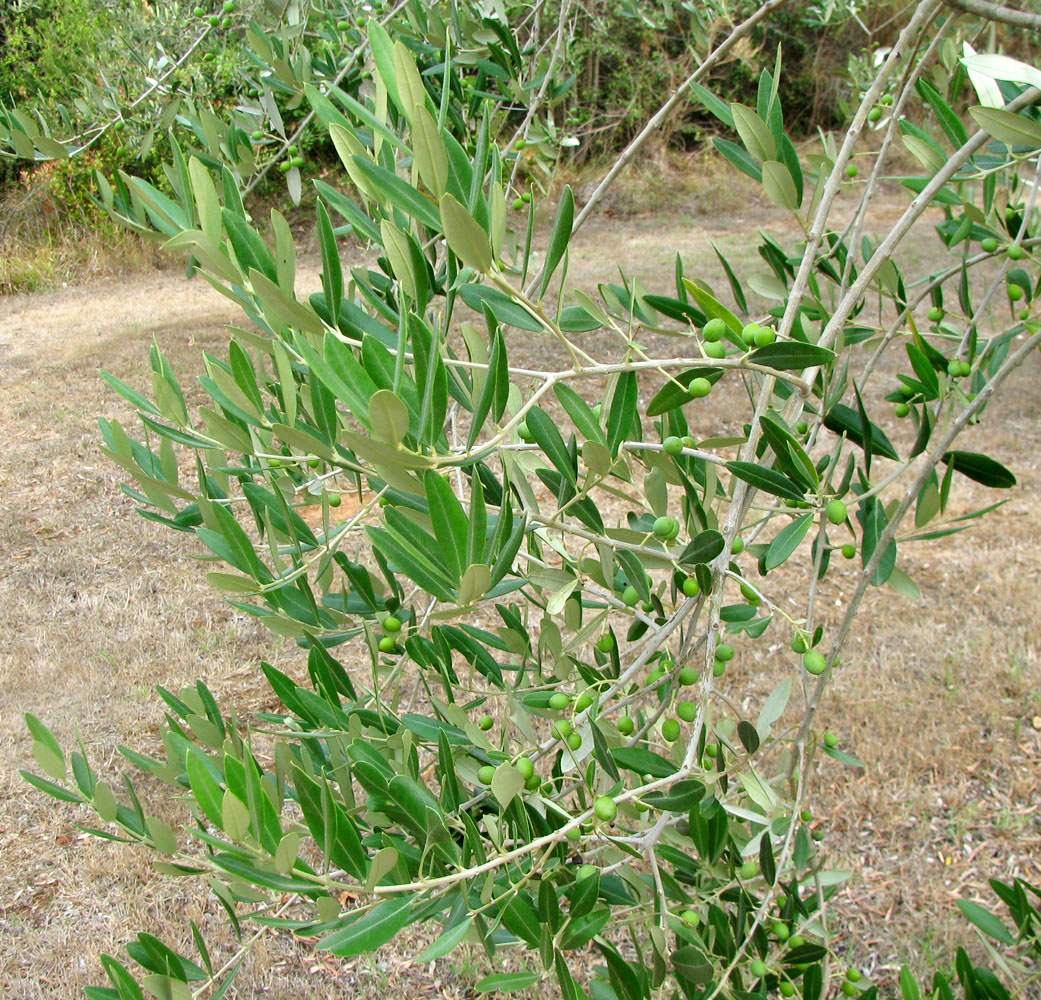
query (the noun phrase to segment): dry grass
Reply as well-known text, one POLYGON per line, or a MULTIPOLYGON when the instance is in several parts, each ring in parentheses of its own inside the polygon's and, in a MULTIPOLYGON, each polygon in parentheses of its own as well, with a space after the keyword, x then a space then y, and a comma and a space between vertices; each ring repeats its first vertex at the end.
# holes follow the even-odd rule
MULTIPOLYGON (((66 746, 78 731, 99 768, 117 770, 114 744, 154 747, 160 716, 152 685, 175 689, 199 677, 243 714, 270 704, 257 667, 261 656, 294 671, 300 659, 207 589, 187 536, 172 537, 135 516, 118 492, 118 474, 97 452, 96 415, 131 416, 96 377, 99 366, 142 386, 153 336, 190 387, 202 351, 222 352, 227 321, 240 321, 231 304, 200 282, 163 274, 104 281, 38 296, 0 299, 0 485, 7 515, 1 541, 0 698, 0 990, 13 1000, 72 1000, 84 984, 101 982, 97 952, 118 954, 131 933, 143 928, 188 946, 185 917, 219 926, 212 902, 193 888, 158 877, 136 852, 83 837, 73 824, 89 818, 30 791, 15 772, 34 765, 20 713, 30 710, 51 725, 66 746)), ((1036 358, 1013 382, 964 446, 1000 455, 1021 479, 1010 503, 963 535, 903 549, 901 565, 922 584, 923 600, 912 603, 886 592, 871 593, 852 643, 824 705, 822 722, 868 765, 864 777, 823 758, 814 807, 834 863, 855 872, 836 925, 839 951, 883 976, 902 960, 923 969, 952 960, 953 948, 974 938, 952 907, 958 895, 989 900, 984 879, 1020 875, 1041 882, 1041 734, 1030 722, 1041 710, 1037 593, 1041 551, 1034 500, 1041 488, 1041 392, 1036 358)), ((364 960, 328 963, 276 935, 266 936, 230 996, 462 997, 485 970, 482 959, 464 952, 421 969, 407 963, 427 942, 418 936, 364 960)), ((674 254, 705 264, 709 238, 744 264, 756 226, 782 227, 781 216, 749 198, 741 210, 707 220, 675 212, 593 220, 570 258, 572 281, 585 287, 613 278, 614 263, 660 292, 669 290, 674 254)), ((791 663, 781 645, 738 655, 728 687, 751 711, 791 663)), ((744 418, 737 396, 713 395, 712 432, 744 418)), ((992 496, 961 482, 956 502, 964 511, 991 501, 992 496)), ((843 567, 825 593, 836 617, 843 567)), ((542 365, 550 352, 529 339, 524 343, 542 365)), ((318 287, 312 266, 302 270, 302 285, 318 287)), ((158 809, 162 794, 145 784, 145 793, 158 809)), ((907 427, 896 427, 893 438, 906 445, 907 427)))

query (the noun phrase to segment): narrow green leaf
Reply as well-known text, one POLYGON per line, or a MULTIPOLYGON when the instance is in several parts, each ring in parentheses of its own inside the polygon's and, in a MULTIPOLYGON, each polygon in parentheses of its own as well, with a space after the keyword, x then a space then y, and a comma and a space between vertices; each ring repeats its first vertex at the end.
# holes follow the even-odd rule
POLYGON ((496 768, 491 784, 491 791, 504 810, 524 788, 525 779, 511 764, 503 763, 496 768))
POLYGON ((775 160, 766 160, 762 166, 762 182, 764 190, 772 202, 780 207, 793 212, 798 208, 799 199, 795 183, 787 166, 782 162, 775 160))
POLYGON ((678 771, 678 765, 651 751, 638 747, 614 748, 611 753, 616 764, 623 769, 633 771, 639 774, 646 774, 656 778, 668 777, 678 771))
POLYGON ((420 964, 432 961, 449 953, 464 939, 473 923, 473 915, 468 915, 458 923, 448 928, 427 948, 413 960, 414 964, 420 964))
POLYGON ((919 985, 915 977, 909 967, 903 966, 901 969, 899 978, 902 996, 903 1000, 921 1000, 921 994, 919 985))
POLYGON ((343 292, 343 273, 332 225, 327 209, 323 201, 319 198, 316 205, 317 221, 317 232, 322 258, 322 284, 334 326, 339 315, 343 292))
POLYGON ((720 153, 741 171, 758 182, 762 182, 762 172, 758 162, 739 145, 731 141, 718 137, 713 137, 713 144, 716 149, 720 153))
POLYGON ((317 949, 330 952, 341 957, 350 957, 373 951, 389 941, 411 921, 412 898, 387 899, 357 920, 325 937, 316 945, 317 949))
POLYGON ((931 83, 923 78, 919 78, 916 82, 916 88, 921 96, 926 100, 936 115, 940 124, 954 148, 958 149, 968 141, 968 135, 959 117, 931 83))
POLYGON ((735 128, 749 154, 760 163, 767 160, 775 160, 777 151, 774 138, 769 128, 753 109, 736 102, 731 104, 731 112, 733 116, 735 128))
POLYGON ((483 315, 486 306, 490 309, 498 323, 533 332, 541 332, 545 330, 544 324, 526 309, 499 289, 468 283, 460 287, 460 295, 468 307, 483 315))
POLYGON ((531 986, 538 982, 540 978, 538 974, 527 972, 496 973, 485 977, 474 985, 474 990, 479 993, 489 993, 494 992, 511 993, 531 986))
POLYGON ((41 791, 60 801, 80 804, 86 800, 82 796, 61 786, 24 770, 20 770, 19 774, 29 784, 41 791))
POLYGON ((980 127, 998 140, 1010 146, 1021 146, 1033 149, 1041 146, 1041 124, 1020 114, 1011 112, 999 108, 971 107, 968 112, 980 127))
POLYGON ((612 457, 617 456, 620 445, 624 440, 632 424, 638 401, 638 385, 635 372, 630 371, 619 374, 608 412, 607 423, 607 431, 608 447, 612 457))
POLYGON ((379 441, 394 446, 399 445, 408 433, 410 421, 410 414, 404 402, 390 390, 382 389, 375 392, 369 401, 368 414, 374 437, 379 441))
POLYGON ((827 364, 835 358, 834 352, 819 346, 792 340, 781 340, 752 351, 748 357, 748 361, 778 370, 791 370, 796 371, 827 364))
POLYGON ((413 108, 412 125, 412 140, 414 157, 422 180, 427 189, 438 199, 445 193, 449 174, 449 165, 447 153, 441 134, 434 119, 424 106, 418 105, 413 108))
POLYGON ((769 545, 763 557, 764 566, 769 571, 783 564, 796 550, 808 532, 813 522, 813 514, 806 514, 789 523, 774 539, 769 545))
POLYGON ((553 465, 573 486, 577 486, 577 474, 566 445, 555 422, 538 406, 531 408, 527 416, 528 427, 534 439, 553 465))
POLYGON ((445 237, 449 247, 463 263, 482 273, 488 273, 491 269, 493 261, 492 249, 487 234, 461 203, 450 194, 444 194, 440 200, 440 210, 445 237))
POLYGON ((199 750, 192 748, 186 754, 185 767, 193 796, 207 818, 220 829, 222 821, 223 795, 219 786, 209 772, 204 755, 199 750))
POLYGON ((559 201, 556 217, 547 252, 547 257, 544 265, 542 279, 538 296, 540 300, 544 297, 550 281, 566 250, 572 234, 574 218, 574 197, 570 185, 565 185, 559 201))
POLYGON ((436 206, 409 183, 366 157, 355 155, 351 158, 355 166, 361 173, 365 181, 371 185, 388 202, 433 230, 440 230, 441 220, 436 206))
POLYGON ((780 497, 797 501, 805 500, 805 493, 794 481, 773 469, 766 468, 752 463, 740 461, 731 461, 725 465, 735 476, 756 488, 780 497))
POLYGON ((192 1000, 192 990, 188 983, 175 979, 168 975, 152 974, 142 978, 142 984, 146 990, 159 1000, 192 1000))
POLYGON ((730 128, 736 130, 733 115, 728 105, 705 88, 696 82, 691 82, 690 87, 696 98, 718 119, 730 128))
POLYGON ((679 557, 679 562, 683 565, 709 564, 714 559, 722 552, 725 546, 725 540, 719 531, 712 529, 699 533, 686 547, 679 557))
POLYGON ((742 286, 731 266, 729 262, 713 242, 713 249, 724 270, 735 301, 738 307, 743 313, 747 314, 748 310, 747 303, 742 286))
POLYGON ((982 932, 990 937, 1010 946, 1014 943, 1013 937, 1005 925, 996 917, 977 903, 964 899, 958 899, 957 904, 967 919, 982 932))
POLYGON ((465 567, 468 521, 465 511, 447 479, 431 469, 424 478, 424 485, 435 536, 440 547, 440 556, 444 561, 446 570, 452 579, 458 580, 465 567))
MULTIPOLYGON (((843 434, 860 447, 864 447, 860 416, 857 411, 844 404, 835 404, 824 417, 824 425, 835 434, 843 434)), ((873 454, 899 461, 899 457, 885 433, 873 422, 870 426, 870 444, 873 454)))
POLYGON ((1018 483, 1014 474, 1000 463, 986 455, 964 451, 949 451, 944 456, 943 461, 957 471, 969 478, 990 488, 1012 488, 1018 483))
POLYGON ((603 429, 588 403, 571 387, 558 382, 554 389, 561 406, 567 411, 567 415, 575 421, 575 426, 587 441, 598 441, 602 444, 608 444, 603 429))

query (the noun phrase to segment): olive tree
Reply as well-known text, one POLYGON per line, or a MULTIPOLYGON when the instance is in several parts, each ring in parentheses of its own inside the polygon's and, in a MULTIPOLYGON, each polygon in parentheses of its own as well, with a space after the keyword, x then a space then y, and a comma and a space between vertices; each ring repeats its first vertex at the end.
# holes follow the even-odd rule
MULTIPOLYGON (((565 186, 540 237, 522 156, 530 127, 546 142, 551 104, 519 101, 508 83, 530 25, 487 15, 481 27, 412 3, 403 18, 369 19, 355 57, 372 82, 353 95, 302 88, 343 162, 342 184, 316 183, 322 286, 299 298, 289 226, 274 212, 270 247, 242 201, 235 124, 172 146, 168 194, 128 176, 100 185, 107 211, 187 257, 190 269, 241 306, 248 324, 233 330, 226 357, 205 356, 204 405, 191 408, 176 374, 156 347, 149 395, 107 373, 103 378, 140 412, 140 429, 103 419, 104 452, 128 474, 125 490, 146 517, 194 537, 231 605, 299 645, 307 680, 262 667, 280 708, 246 719, 204 686, 159 692, 167 710, 161 757, 122 747, 126 761, 188 799, 192 818, 176 830, 155 817, 128 776, 113 784, 29 717, 42 792, 96 811, 105 835, 155 852, 170 875, 201 880, 216 894, 248 950, 247 925, 288 929, 336 957, 369 953, 420 921, 441 927, 420 962, 446 955, 464 941, 525 952, 513 971, 488 974, 475 989, 505 993, 554 977, 564 998, 875 995, 875 988, 831 948, 826 909, 841 876, 828 870, 812 825, 810 776, 819 754, 857 764, 815 720, 867 588, 917 589, 899 564, 903 547, 961 530, 984 510, 955 518, 948 507, 960 476, 1002 491, 1016 479, 996 458, 957 446, 1011 374, 1041 346, 1033 298, 1041 72, 960 44, 958 13, 927 0, 912 8, 865 90, 847 131, 800 156, 777 97, 782 57, 761 74, 755 107, 726 103, 701 84, 708 70, 778 2, 708 42, 681 96, 698 101, 721 122, 717 148, 793 218, 797 240, 762 239, 764 277, 719 257, 729 295, 676 260, 674 289, 650 293, 634 277, 606 278, 596 296, 568 284, 569 243, 586 216, 565 186), (870 231, 871 208, 899 143, 921 163, 901 217, 881 235, 870 231), (757 643, 779 644, 773 691, 749 712, 727 669, 757 643), (892 256, 916 222, 939 205, 938 253, 928 274, 904 274, 892 256), (727 383, 746 402, 735 433, 692 436, 727 383), (830 583, 845 589, 840 616, 823 612, 820 587, 840 557, 858 566, 830 583), (914 446, 901 454, 880 426, 889 408, 915 425, 914 446), (524 356, 530 336, 557 343, 561 364, 539 371, 524 356), (344 270, 340 242, 349 235, 374 249, 376 261, 344 270), (836 196, 852 187, 860 197, 848 223, 835 223, 836 196), (573 956, 593 946, 602 963, 579 974, 573 956), (862 135, 870 125, 881 139, 868 153, 862 135), (772 304, 756 313, 750 292, 772 304)), ((88 991, 104 1000, 222 995, 239 965, 214 966, 199 934, 197 962, 144 935, 129 951, 141 972, 105 956, 110 985, 88 991)), ((1038 937, 1037 889, 1019 881, 999 889, 1021 938, 1003 968, 1023 970, 1038 937)), ((957 971, 967 996, 1006 996, 1003 985, 961 953, 957 971)), ((1013 935, 987 910, 963 904, 975 926, 1008 945, 1013 935)), ((544 57, 542 91, 552 89, 552 50, 544 57)), ((920 995, 905 972, 904 997, 920 995)))

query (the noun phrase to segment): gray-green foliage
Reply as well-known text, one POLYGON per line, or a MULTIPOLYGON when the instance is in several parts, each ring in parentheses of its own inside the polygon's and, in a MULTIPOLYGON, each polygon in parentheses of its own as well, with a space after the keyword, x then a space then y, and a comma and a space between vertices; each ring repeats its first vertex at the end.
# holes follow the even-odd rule
MULTIPOLYGON (((1041 145, 1030 66, 954 53, 981 101, 964 121, 935 87, 915 87, 937 50, 918 46, 932 4, 915 9, 845 136, 802 158, 786 134, 777 88, 781 65, 761 74, 755 106, 728 105, 701 87, 694 94, 730 131, 719 149, 796 219, 806 239, 788 244, 763 235, 759 277, 720 257, 733 305, 677 259, 675 288, 666 294, 606 275, 595 300, 565 280, 576 207, 566 188, 544 244, 511 205, 518 192, 502 94, 489 93, 450 18, 419 33, 413 20, 368 21, 361 60, 373 83, 350 102, 304 88, 343 160, 342 184, 318 184, 322 287, 298 298, 290 229, 274 212, 270 246, 242 204, 234 127, 173 148, 169 196, 127 176, 102 191, 105 207, 128 225, 159 233, 210 283, 241 305, 250 326, 235 330, 225 357, 206 356, 198 410, 157 348, 150 396, 108 374, 105 380, 140 411, 140 432, 102 420, 105 451, 129 475, 125 490, 146 517, 195 536, 229 602, 300 645, 310 682, 263 667, 280 709, 243 722, 203 685, 160 694, 169 711, 160 759, 121 747, 128 762, 189 798, 194 822, 176 831, 152 816, 129 780, 118 791, 30 717, 41 776, 26 778, 60 800, 93 805, 110 832, 167 856, 175 873, 206 878, 238 931, 248 921, 292 929, 337 956, 367 953, 421 920, 442 926, 426 962, 466 941, 525 950, 524 971, 488 975, 475 988, 507 992, 554 976, 564 997, 823 995, 842 964, 829 943, 825 905, 844 876, 828 870, 807 818, 810 774, 820 754, 857 765, 854 754, 815 733, 814 716, 866 588, 887 584, 906 596, 917 588, 899 566, 903 546, 968 527, 947 509, 957 473, 998 489, 1016 478, 993 457, 953 447, 1009 373, 1041 345, 1032 299, 1034 195, 1018 178, 1041 145), (860 210, 841 232, 828 220, 861 131, 874 104, 885 109, 886 142, 902 137, 926 164, 904 218, 880 239, 864 227, 886 156, 861 154, 860 210), (758 641, 792 646, 767 699, 745 712, 726 668, 758 641), (891 251, 927 205, 940 205, 942 263, 923 277, 900 272, 891 251), (749 403, 738 435, 693 440, 688 419, 721 384, 739 384, 749 403), (816 583, 847 544, 860 559, 839 619, 824 619, 816 583), (919 433, 902 455, 878 423, 882 397, 907 410, 919 433), (532 335, 558 342, 569 360, 554 370, 531 370, 522 345, 532 335), (378 264, 342 269, 338 240, 350 233, 379 250, 378 264), (922 134, 898 117, 920 95, 942 127, 922 134), (1023 289, 1006 323, 990 308, 1013 287, 1023 289), (593 944, 601 964, 579 976, 574 954, 593 944), (671 334, 673 351, 651 353, 644 331, 671 334), (893 354, 898 381, 880 385, 880 360, 893 354), (254 753, 253 731, 274 740, 271 754, 254 753), (982 297, 966 276, 989 264, 982 297), (792 576, 803 579, 802 607, 793 611, 792 576), (752 292, 774 305, 755 313, 752 292)), ((200 937, 201 966, 145 936, 130 950, 154 996, 189 996, 222 989, 200 937)), ((1037 944, 1025 882, 1003 887, 1025 950, 1037 944)), ((509 24, 497 20, 481 37, 496 65, 521 55, 509 24)), ((106 958, 110 986, 90 993, 105 1000, 141 997, 134 973, 106 958)), ((1002 997, 993 975, 962 960, 957 971, 968 996, 1002 997)), ((1007 928, 983 910, 962 908, 984 935, 1014 945, 1007 928)))

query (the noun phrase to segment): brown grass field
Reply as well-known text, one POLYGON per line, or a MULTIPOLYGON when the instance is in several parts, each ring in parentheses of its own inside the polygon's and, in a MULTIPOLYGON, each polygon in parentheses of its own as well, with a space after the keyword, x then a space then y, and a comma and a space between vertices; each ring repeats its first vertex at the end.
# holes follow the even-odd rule
MULTIPOLYGON (((145 855, 82 835, 74 824, 91 818, 30 790, 16 771, 35 768, 21 713, 32 712, 50 725, 67 748, 79 734, 99 771, 118 772, 117 744, 154 747, 162 714, 153 684, 175 689, 200 677, 241 715, 271 704, 257 666, 262 657, 293 670, 298 654, 228 607, 205 582, 188 536, 172 536, 138 517, 118 490, 118 471, 98 453, 97 415, 132 417, 96 375, 101 366, 147 391, 148 347, 157 340, 188 388, 205 351, 223 353, 227 323, 242 321, 231 304, 203 283, 167 271, 101 279, 82 286, 0 300, 0 491, 4 506, 0 563, 0 995, 11 1000, 73 1000, 86 985, 104 982, 97 953, 122 954, 122 944, 142 928, 191 950, 187 918, 217 929, 220 915, 204 888, 156 875, 145 855)), ((976 935, 954 907, 960 896, 993 905, 987 878, 1020 876, 1041 884, 1041 521, 1041 356, 1020 370, 958 447, 994 454, 1019 476, 1008 503, 961 535, 901 548, 900 566, 920 583, 923 598, 913 602, 886 589, 871 592, 820 717, 867 766, 861 774, 823 757, 812 804, 833 866, 854 873, 832 915, 836 952, 886 984, 903 961, 922 971, 950 967, 959 944, 980 951, 976 935)), ((617 267, 638 274, 649 291, 670 291, 674 253, 683 252, 688 270, 722 283, 708 240, 712 239, 745 271, 762 265, 750 251, 759 225, 780 232, 785 219, 755 199, 709 219, 689 197, 660 198, 656 213, 599 215, 581 232, 571 259, 569 282, 593 292, 597 280, 617 281, 617 267)), ((429 939, 423 930, 367 959, 329 961, 275 933, 263 936, 228 997, 464 998, 487 969, 482 956, 461 949, 427 967, 409 964, 429 939)), ((728 677, 731 696, 753 707, 789 665, 779 644, 736 661, 728 677)), ((953 504, 963 513, 994 501, 995 495, 961 478, 953 504)), ((852 569, 839 566, 824 593, 837 614, 852 569)), ((721 397, 702 432, 744 415, 721 397)), ((925 262, 936 239, 926 231, 907 252, 925 262)), ((536 363, 541 346, 518 344, 510 360, 536 363)), ((319 287, 313 256, 301 267, 301 289, 319 287)), ((886 425, 898 448, 909 445, 910 428, 886 425)), ((217 953, 231 953, 217 934, 217 953)), ((165 809, 157 789, 151 807, 165 809)))

